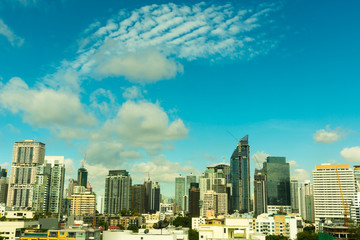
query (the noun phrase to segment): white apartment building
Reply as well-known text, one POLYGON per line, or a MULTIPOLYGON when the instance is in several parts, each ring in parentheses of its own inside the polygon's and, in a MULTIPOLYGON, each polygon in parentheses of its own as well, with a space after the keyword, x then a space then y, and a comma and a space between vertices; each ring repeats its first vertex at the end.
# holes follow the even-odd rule
POLYGON ((351 221, 352 219, 355 223, 359 223, 360 221, 360 192, 357 192, 354 196, 351 207, 351 221))
POLYGON ((315 222, 318 223, 322 219, 332 219, 336 221, 343 221, 345 212, 350 212, 349 207, 355 192, 355 188, 354 171, 350 168, 349 164, 341 164, 337 165, 325 164, 320 165, 316 165, 315 169, 312 171, 313 177, 313 190, 314 198, 315 218, 315 222), (344 199, 345 207, 342 202, 342 198, 344 199))
POLYGON ((39 225, 38 221, 0 221, 0 236, 4 237, 6 239, 11 240, 15 240, 16 238, 16 232, 23 228, 37 228, 40 226, 39 225))

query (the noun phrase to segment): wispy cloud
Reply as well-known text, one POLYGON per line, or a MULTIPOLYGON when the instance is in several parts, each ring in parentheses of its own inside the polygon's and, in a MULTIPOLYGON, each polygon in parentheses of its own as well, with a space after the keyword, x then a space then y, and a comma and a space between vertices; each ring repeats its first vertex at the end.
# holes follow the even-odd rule
POLYGON ((183 71, 181 61, 189 61, 201 58, 219 59, 226 58, 236 58, 249 59, 261 54, 265 54, 272 48, 277 45, 277 39, 271 39, 267 34, 270 30, 269 25, 273 24, 272 13, 278 10, 279 6, 275 4, 261 4, 252 8, 235 6, 231 4, 210 4, 204 2, 194 5, 178 5, 173 3, 158 5, 154 4, 137 9, 130 12, 122 11, 116 16, 108 20, 106 24, 100 27, 98 20, 84 31, 84 37, 79 41, 80 47, 76 60, 69 65, 74 66, 79 73, 84 76, 95 76, 99 78, 105 78, 111 76, 123 76, 129 80, 135 82, 147 83, 172 78, 183 71))
POLYGON ((24 39, 18 36, 6 25, 2 19, 0 19, 0 35, 2 35, 6 37, 9 42, 10 42, 12 46, 16 46, 19 47, 24 44, 24 39))
POLYGON ((253 154, 251 159, 256 162, 257 166, 257 168, 261 169, 263 167, 263 163, 265 162, 267 157, 269 156, 271 156, 263 151, 259 151, 254 154, 253 154))
POLYGON ((345 131, 339 127, 332 129, 331 130, 330 125, 327 125, 325 129, 321 129, 316 131, 316 132, 313 136, 315 143, 329 144, 333 143, 337 141, 342 137, 346 135, 345 131))

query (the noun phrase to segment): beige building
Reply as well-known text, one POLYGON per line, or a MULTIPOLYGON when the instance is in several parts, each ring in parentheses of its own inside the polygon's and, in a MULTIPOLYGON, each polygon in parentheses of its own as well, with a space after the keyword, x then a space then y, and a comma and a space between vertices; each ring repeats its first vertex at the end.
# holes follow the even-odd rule
POLYGON ((8 193, 7 206, 32 207, 33 192, 33 188, 36 182, 36 176, 37 166, 44 164, 45 150, 45 144, 38 141, 32 140, 16 141, 13 150, 12 166, 10 175, 8 193))
POLYGON ((227 214, 228 210, 227 199, 227 194, 225 193, 216 193, 215 191, 209 190, 204 194, 203 198, 201 210, 202 216, 206 216, 207 211, 212 209, 215 213, 215 215, 223 215, 227 214))
POLYGON ((85 191, 81 193, 73 194, 71 197, 71 215, 80 216, 80 215, 95 214, 96 212, 96 195, 91 193, 89 192, 91 191, 85 191))

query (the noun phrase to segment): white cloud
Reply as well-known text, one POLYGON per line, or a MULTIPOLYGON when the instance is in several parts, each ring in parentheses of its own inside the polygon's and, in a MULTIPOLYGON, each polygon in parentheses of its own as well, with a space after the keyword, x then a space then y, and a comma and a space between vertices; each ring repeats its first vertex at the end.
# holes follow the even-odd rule
POLYGON ((74 165, 74 163, 72 159, 68 158, 66 159, 65 160, 65 173, 67 176, 75 174, 76 172, 74 165))
POLYGON ((131 12, 122 11, 116 16, 108 20, 106 24, 101 27, 97 21, 84 31, 83 39, 79 40, 80 45, 79 54, 76 60, 66 65, 73 67, 83 76, 91 76, 95 74, 100 78, 105 78, 109 76, 123 76, 132 82, 147 83, 175 77, 178 73, 183 71, 179 61, 183 59, 189 61, 200 58, 222 58, 227 57, 248 59, 261 54, 265 54, 277 44, 277 40, 266 38, 271 30, 268 26, 274 22, 272 12, 277 11, 279 7, 275 5, 261 4, 252 8, 243 8, 230 4, 220 5, 213 5, 204 2, 194 5, 177 5, 172 3, 159 5, 155 4, 136 9, 131 12))
POLYGON ((360 148, 359 146, 355 146, 355 147, 348 148, 344 148, 340 153, 343 158, 347 161, 356 163, 360 163, 360 148))
POLYGON ((140 181, 143 180, 145 176, 149 173, 152 180, 160 182, 174 182, 175 177, 180 173, 183 174, 188 174, 192 173, 196 175, 200 175, 200 171, 192 166, 188 165, 182 165, 178 162, 172 162, 166 159, 164 155, 162 154, 155 157, 151 160, 147 162, 138 163, 133 165, 130 171, 134 180, 140 181))
POLYGON ((298 167, 298 165, 296 161, 295 160, 292 160, 288 161, 288 162, 291 168, 298 167))
POLYGON ((88 164, 85 164, 85 167, 88 171, 88 180, 93 188, 96 194, 104 194, 105 183, 105 179, 108 174, 109 170, 109 169, 116 169, 117 167, 113 165, 109 168, 108 168, 101 164, 96 164, 92 165, 88 164))
POLYGON ((263 167, 263 163, 266 162, 266 158, 270 155, 262 151, 261 151, 256 152, 256 153, 252 155, 252 160, 256 162, 257 164, 257 168, 261 169, 263 167))
POLYGON ((16 46, 19 47, 24 44, 24 39, 18 36, 6 25, 2 19, 0 19, 0 35, 2 35, 6 37, 9 42, 10 42, 12 46, 16 46))
POLYGON ((132 99, 141 98, 143 97, 142 92, 140 88, 136 86, 131 86, 133 87, 126 88, 123 94, 123 97, 127 99, 132 99))
POLYGON ((326 127, 326 129, 323 129, 317 130, 313 137, 316 143, 329 144, 333 143, 337 141, 342 137, 345 136, 345 131, 338 127, 332 130, 328 124, 326 127))
POLYGON ((302 181, 311 179, 311 175, 310 174, 307 170, 303 169, 296 169, 291 172, 291 177, 294 178, 298 179, 298 181, 302 181))
POLYGON ((163 148, 165 142, 181 139, 187 137, 188 131, 181 119, 177 119, 172 122, 170 122, 167 114, 159 105, 144 101, 139 102, 137 103, 129 100, 123 104, 119 110, 116 118, 104 124, 103 130, 110 133, 117 134, 117 139, 121 140, 121 142, 126 142, 131 148, 139 148, 149 150, 158 150, 163 148))
POLYGON ((134 53, 127 54, 124 56, 115 56, 110 58, 106 58, 105 61, 101 61, 97 67, 95 72, 105 77, 110 76, 124 76, 132 82, 139 83, 149 83, 164 79, 169 79, 175 77, 178 72, 183 72, 183 68, 182 65, 168 58, 157 51, 152 49, 153 50, 147 50, 134 53))
POLYGON ((59 134, 67 128, 75 126, 79 128, 86 127, 90 127, 96 124, 97 121, 92 114, 88 114, 84 111, 84 107, 81 103, 79 98, 76 94, 69 92, 59 91, 49 88, 30 89, 26 83, 21 79, 15 77, 0 88, 0 106, 8 110, 13 113, 21 113, 25 122, 37 127, 47 127, 56 133, 59 134))
POLYGON ((90 99, 91 105, 94 109, 99 110, 101 114, 106 115, 114 111, 116 106, 117 108, 117 104, 115 104, 116 100, 115 96, 114 96, 110 90, 106 90, 102 88, 99 88, 90 95, 90 99))

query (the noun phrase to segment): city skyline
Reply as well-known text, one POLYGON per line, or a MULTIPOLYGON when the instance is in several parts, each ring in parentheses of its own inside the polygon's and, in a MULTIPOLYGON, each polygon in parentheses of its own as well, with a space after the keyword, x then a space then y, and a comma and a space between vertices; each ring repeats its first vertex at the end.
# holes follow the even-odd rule
POLYGON ((235 145, 245 135, 249 134, 250 156, 250 175, 252 181, 255 168, 263 163, 267 156, 285 156, 290 165, 290 176, 311 180, 311 172, 315 166, 324 162, 355 165, 360 163, 359 124, 358 104, 356 100, 360 74, 358 70, 359 32, 355 30, 360 19, 355 9, 360 4, 356 1, 346 4, 331 0, 325 4, 309 1, 219 1, 204 2, 198 1, 141 1, 131 2, 103 1, 100 6, 96 1, 62 1, 51 3, 44 1, 0 1, 0 153, 0 166, 10 171, 14 142, 32 139, 46 143, 46 156, 65 156, 67 186, 69 178, 76 179, 77 169, 84 164, 95 192, 102 193, 109 170, 124 169, 130 173, 134 183, 143 183, 148 177, 160 183, 163 196, 174 196, 175 176, 203 173, 208 165, 225 162, 229 164, 235 145))

